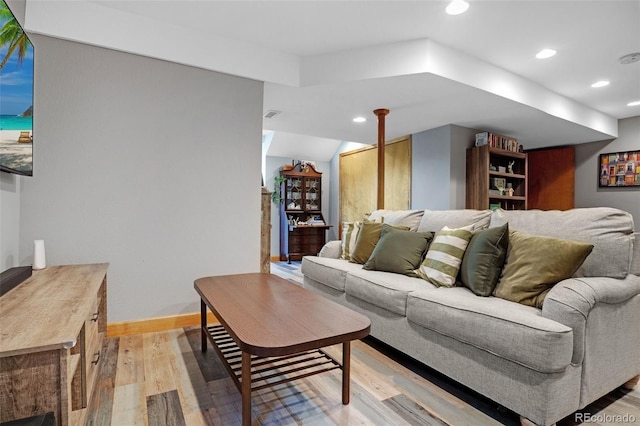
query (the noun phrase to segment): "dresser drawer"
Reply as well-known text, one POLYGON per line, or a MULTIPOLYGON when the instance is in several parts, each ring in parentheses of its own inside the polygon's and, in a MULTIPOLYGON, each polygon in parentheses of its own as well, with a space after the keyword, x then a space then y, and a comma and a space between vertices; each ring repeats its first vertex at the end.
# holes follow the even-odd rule
POLYGON ((289 238, 289 246, 292 247, 299 244, 323 244, 324 240, 321 236, 311 235, 309 236, 293 236, 289 238))

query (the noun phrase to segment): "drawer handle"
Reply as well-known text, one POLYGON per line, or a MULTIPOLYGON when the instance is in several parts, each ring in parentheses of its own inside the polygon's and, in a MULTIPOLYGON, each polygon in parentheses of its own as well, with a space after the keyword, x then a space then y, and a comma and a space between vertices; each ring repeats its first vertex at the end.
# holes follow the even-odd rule
POLYGON ((95 365, 99 362, 100 358, 101 352, 95 352, 94 355, 95 358, 91 363, 95 365))
POLYGON ((92 316, 91 321, 95 322, 97 321, 99 316, 99 312, 95 312, 93 315, 93 318, 92 316))

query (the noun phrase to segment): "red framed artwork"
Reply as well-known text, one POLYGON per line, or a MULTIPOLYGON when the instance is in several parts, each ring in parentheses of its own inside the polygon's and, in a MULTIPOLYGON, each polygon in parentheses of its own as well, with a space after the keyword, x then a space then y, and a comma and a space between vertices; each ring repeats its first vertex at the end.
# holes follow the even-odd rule
POLYGON ((600 154, 599 159, 599 187, 627 187, 640 186, 640 151, 628 151, 612 153, 600 154))

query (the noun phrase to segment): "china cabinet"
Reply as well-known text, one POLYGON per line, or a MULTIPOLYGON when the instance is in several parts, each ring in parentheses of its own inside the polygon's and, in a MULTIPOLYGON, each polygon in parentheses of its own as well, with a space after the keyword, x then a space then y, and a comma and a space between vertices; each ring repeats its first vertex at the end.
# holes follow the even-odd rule
POLYGON ((280 175, 283 179, 280 188, 281 199, 280 204, 280 260, 284 261, 299 260, 306 255, 316 255, 325 243, 326 231, 331 227, 325 221, 321 211, 322 185, 322 173, 318 172, 313 165, 309 163, 304 164, 300 163, 293 166, 283 166, 280 170, 280 175))

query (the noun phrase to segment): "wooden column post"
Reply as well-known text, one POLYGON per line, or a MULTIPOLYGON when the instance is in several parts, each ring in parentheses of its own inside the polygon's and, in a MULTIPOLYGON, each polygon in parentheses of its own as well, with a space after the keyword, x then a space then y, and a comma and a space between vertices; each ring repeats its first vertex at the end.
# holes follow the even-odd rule
POLYGON ((378 150, 377 155, 378 160, 377 199, 377 209, 384 209, 385 160, 385 116, 389 113, 389 109, 377 109, 373 111, 378 118, 378 135, 377 146, 378 150))

